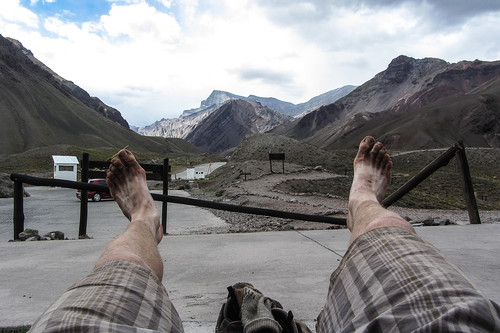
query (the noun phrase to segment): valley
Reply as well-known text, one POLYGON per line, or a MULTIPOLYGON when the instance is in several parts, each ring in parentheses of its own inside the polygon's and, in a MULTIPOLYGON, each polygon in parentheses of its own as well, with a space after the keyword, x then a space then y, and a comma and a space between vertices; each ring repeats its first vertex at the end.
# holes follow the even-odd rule
MULTIPOLYGON (((208 200, 240 205, 290 211, 299 213, 335 216, 343 217, 347 212, 348 193, 352 179, 352 161, 356 153, 355 149, 346 150, 326 151, 308 144, 282 136, 270 134, 258 134, 245 138, 226 165, 216 170, 208 179, 186 186, 186 182, 171 182, 171 189, 186 188, 192 196, 208 200), (269 151, 285 153, 285 174, 281 173, 281 166, 276 165, 273 169, 276 173, 271 173, 267 155, 269 151)), ((441 221, 449 220, 457 224, 469 223, 461 183, 455 158, 447 166, 440 169, 390 208, 413 222, 420 222, 430 218, 441 221)), ((466 152, 469 162, 481 217, 483 223, 497 223, 500 219, 500 182, 496 175, 500 173, 500 168, 497 162, 500 158, 500 151, 496 149, 471 149, 466 152)), ((297 221, 226 212, 213 210, 212 212, 232 225, 227 231, 231 232, 302 229, 325 229, 338 227, 319 223, 297 221)), ((441 150, 430 150, 413 151, 392 151, 394 164, 393 181, 388 190, 389 195, 441 154, 441 150)))
MULTIPOLYGON (((465 144, 480 210, 495 217, 485 216, 485 221, 499 221, 500 199, 500 109, 500 61, 464 61, 453 63, 433 58, 416 59, 402 55, 393 59, 386 69, 358 87, 349 85, 326 92, 300 104, 294 104, 271 97, 243 96, 215 89, 196 109, 186 110, 177 119, 163 119, 143 128, 130 127, 119 111, 103 103, 70 81, 63 78, 39 61, 20 42, 0 37, 0 141, 0 173, 18 172, 48 177, 52 174, 51 155, 73 155, 80 157, 85 151, 95 160, 106 160, 122 147, 128 146, 142 163, 160 163, 168 157, 174 173, 190 165, 227 160, 227 164, 217 170, 208 179, 191 184, 176 181, 169 183, 172 188, 189 188, 191 195, 244 205, 286 209, 310 214, 345 215, 348 192, 352 178, 352 162, 359 140, 366 135, 373 135, 391 149, 395 166, 390 194, 440 154, 440 149, 445 149, 461 139, 465 144), (270 173, 268 156, 269 152, 285 154, 285 174, 270 173)), ((464 202, 462 197, 460 180, 454 162, 441 169, 400 201, 395 209, 403 209, 402 214, 413 220, 422 219, 425 214, 433 216, 432 210, 443 210, 444 218, 463 223, 464 202)), ((233 216, 227 218, 235 220, 235 228, 248 231, 254 228, 302 228, 311 227, 288 221, 251 217, 233 216)))

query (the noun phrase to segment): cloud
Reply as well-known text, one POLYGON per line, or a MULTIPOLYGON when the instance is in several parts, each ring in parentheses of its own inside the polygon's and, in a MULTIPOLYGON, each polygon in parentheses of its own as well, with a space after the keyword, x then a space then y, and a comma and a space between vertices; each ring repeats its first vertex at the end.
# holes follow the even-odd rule
POLYGON ((500 11, 500 2, 496 0, 482 0, 478 1, 462 0, 379 0, 375 1, 371 0, 299 0, 291 2, 286 0, 257 0, 260 6, 269 8, 269 11, 275 13, 275 17, 279 18, 282 23, 290 24, 294 22, 300 22, 304 21, 313 22, 317 21, 328 20, 345 11, 352 12, 367 10, 370 11, 391 11, 394 9, 406 7, 414 10, 416 16, 425 15, 435 23, 439 25, 461 24, 474 17, 480 15, 487 13, 500 11))
MULTIPOLYGON (((38 2, 40 2, 40 0, 30 0, 30 5, 33 6, 37 5, 38 2)), ((54 3, 57 1, 55 0, 42 0, 42 2, 43 4, 48 3, 54 3)))
POLYGON ((293 0, 109 0, 96 11, 82 15, 81 7, 62 7, 66 3, 60 1, 48 12, 36 12, 43 6, 24 7, 16 0, 0 0, 0 30, 4 36, 16 38, 33 51, 34 55, 56 72, 119 110, 131 124, 146 125, 159 119, 176 117, 185 109, 195 107, 215 89, 224 90, 241 95, 271 96, 295 103, 303 102, 326 91, 348 84, 361 84, 386 68, 391 60, 401 54, 419 58, 437 57, 450 61, 481 59, 486 60, 500 59, 500 47, 493 36, 500 36, 500 1, 447 0, 439 1, 401 0, 293 0), (64 15, 64 11, 75 12, 76 16, 64 15))
POLYGON ((271 84, 277 84, 286 85, 290 83, 294 79, 288 74, 284 73, 262 68, 261 69, 253 68, 244 68, 237 71, 239 76, 243 80, 255 80, 266 83, 271 84))
POLYGON ((34 28, 38 27, 39 21, 37 15, 31 11, 19 5, 19 0, 2 0, 0 3, 0 27, 0 31, 5 31, 6 24, 13 24, 26 26, 30 28, 34 28))
POLYGON ((141 40, 145 38, 149 41, 157 43, 171 43, 177 41, 180 36, 180 27, 175 18, 165 13, 158 11, 155 7, 149 6, 146 2, 134 4, 125 6, 113 5, 108 15, 103 15, 98 26, 102 33, 112 38, 116 37, 125 36, 133 40, 141 40))
POLYGON ((173 0, 158 0, 159 4, 160 3, 164 6, 168 8, 170 8, 172 5, 173 0))

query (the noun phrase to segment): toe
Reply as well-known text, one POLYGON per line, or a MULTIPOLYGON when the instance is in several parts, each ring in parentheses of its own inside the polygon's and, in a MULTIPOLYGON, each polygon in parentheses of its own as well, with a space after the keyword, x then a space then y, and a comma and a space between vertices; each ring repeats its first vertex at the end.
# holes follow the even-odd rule
POLYGON ((384 160, 387 154, 387 149, 384 147, 382 147, 379 151, 375 158, 375 166, 383 168, 384 162, 384 160))
POLYGON ((121 150, 119 153, 119 158, 123 163, 125 167, 132 167, 137 166, 139 165, 133 153, 127 150, 121 150))
POLYGON ((372 160, 376 167, 377 166, 379 161, 381 161, 377 158, 380 158, 379 155, 380 150, 383 148, 383 144, 380 142, 376 142, 373 146, 369 154, 370 156, 371 162, 372 160))
POLYGON ((363 156, 369 153, 369 152, 372 148, 375 142, 375 140, 373 137, 369 136, 366 136, 361 142, 359 146, 358 153, 358 157, 359 155, 363 156))
POLYGON ((392 168, 393 164, 392 160, 389 155, 388 158, 388 160, 386 164, 385 165, 385 169, 386 173, 390 175, 392 168))

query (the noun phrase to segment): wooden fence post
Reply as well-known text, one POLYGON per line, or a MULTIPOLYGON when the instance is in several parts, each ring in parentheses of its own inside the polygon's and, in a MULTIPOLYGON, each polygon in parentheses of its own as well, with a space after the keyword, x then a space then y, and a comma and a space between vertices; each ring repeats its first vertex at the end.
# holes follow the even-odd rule
POLYGON ((470 221, 471 224, 481 224, 480 218, 477 206, 477 204, 474 192, 468 163, 465 152, 465 148, 461 140, 458 144, 460 148, 457 153, 458 157, 458 164, 462 179, 463 190, 470 221))
POLYGON ((23 208, 23 183, 18 180, 14 180, 14 210, 13 214, 14 232, 14 240, 20 239, 18 234, 24 231, 24 220, 25 220, 23 208))
MULTIPOLYGON (((170 159, 166 158, 163 161, 163 172, 162 176, 163 180, 163 195, 168 196, 168 179, 170 168, 169 164, 169 160, 170 159)), ((163 234, 166 235, 167 233, 167 202, 162 202, 162 220, 163 234)))
MULTIPOLYGON (((87 190, 81 190, 80 214, 79 233, 79 237, 86 237, 87 233, 88 206, 88 199, 87 190)), ((81 167, 81 181, 85 183, 89 182, 88 181, 89 161, 89 153, 84 153, 82 158, 81 167)))

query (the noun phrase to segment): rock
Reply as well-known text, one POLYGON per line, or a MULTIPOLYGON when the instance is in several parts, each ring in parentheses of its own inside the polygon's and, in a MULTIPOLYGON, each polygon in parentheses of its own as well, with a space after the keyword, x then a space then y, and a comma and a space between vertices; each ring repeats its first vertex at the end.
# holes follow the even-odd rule
POLYGON ((30 237, 24 240, 27 241, 36 241, 40 239, 40 236, 37 235, 37 236, 30 237))
POLYGON ((59 231, 52 231, 54 232, 50 232, 44 235, 44 237, 47 237, 52 240, 64 240, 64 236, 65 236, 63 232, 59 231))
POLYGON ((434 219, 431 217, 429 217, 427 218, 421 222, 422 224, 426 226, 430 226, 434 224, 434 219))
POLYGON ((38 240, 40 238, 38 230, 26 228, 23 232, 19 233, 19 239, 24 241, 32 237, 37 237, 38 240))

